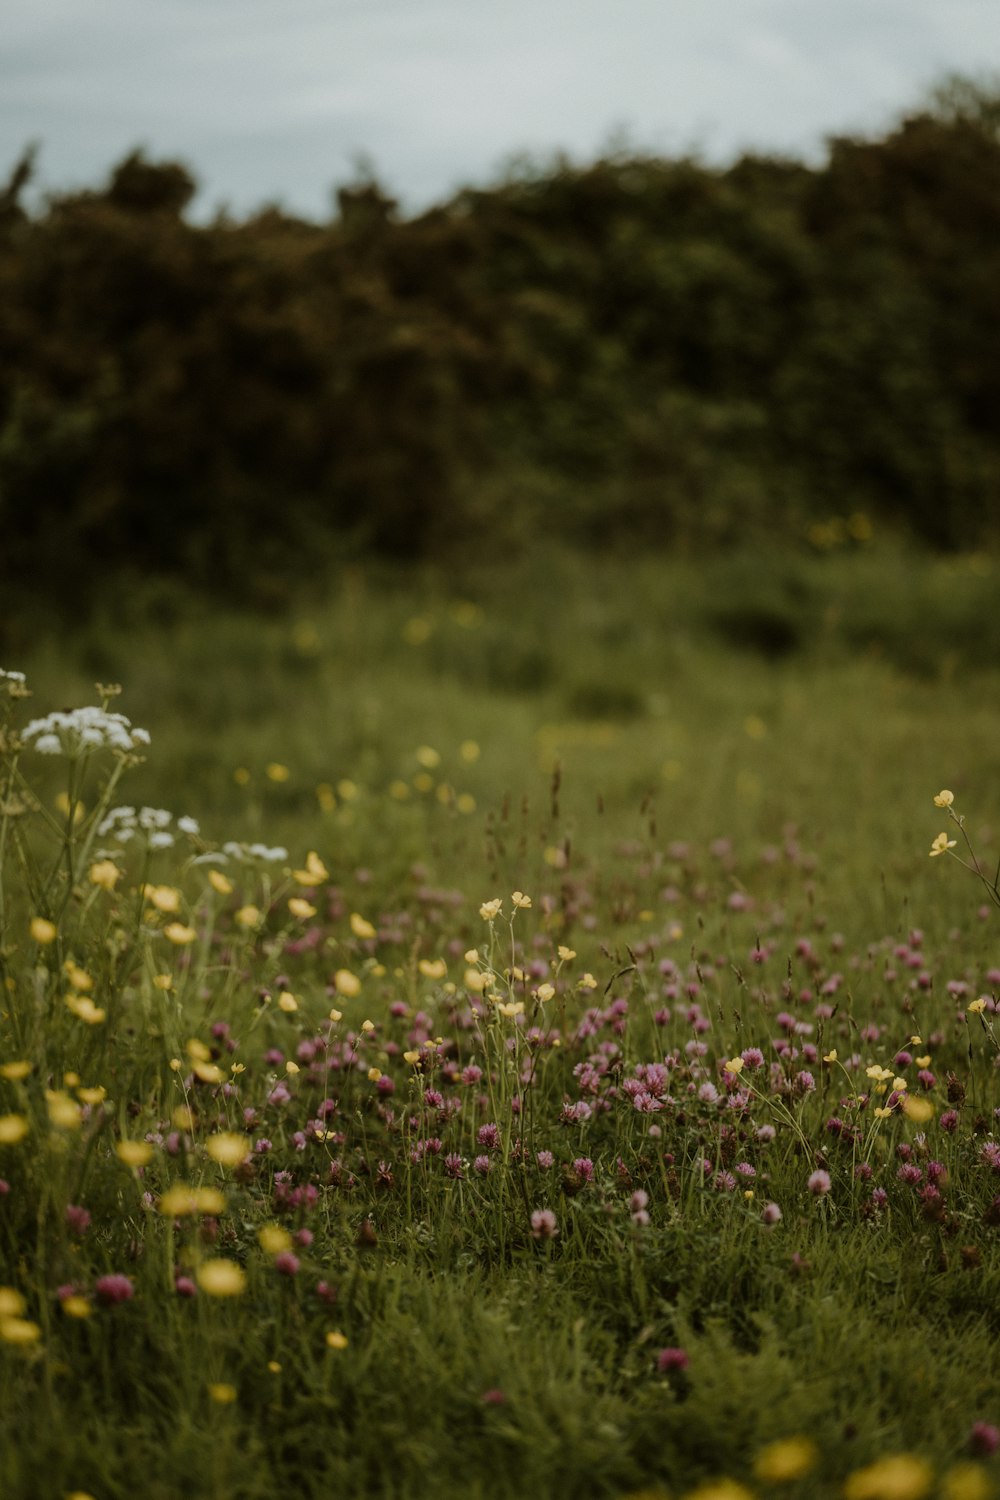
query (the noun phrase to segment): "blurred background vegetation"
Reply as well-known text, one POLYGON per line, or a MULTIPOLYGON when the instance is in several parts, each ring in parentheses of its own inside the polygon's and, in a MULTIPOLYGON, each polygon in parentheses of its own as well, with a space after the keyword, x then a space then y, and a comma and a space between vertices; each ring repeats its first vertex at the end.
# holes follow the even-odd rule
MULTIPOLYGON (((102 187, 29 206, 32 152, 17 164, 0 196, 0 641, 15 648, 39 618, 76 618, 150 590, 151 580, 236 605, 277 606, 357 559, 423 559, 451 568, 514 562, 550 543, 605 554, 863 550, 882 538, 943 552, 988 551, 1000 535, 1000 91, 957 79, 879 139, 834 139, 823 164, 748 156, 727 167, 617 153, 580 168, 562 160, 521 165, 501 181, 407 220, 371 174, 341 189, 329 223, 302 222, 276 208, 198 226, 185 215, 196 185, 185 166, 129 154, 102 187)), ((746 575, 717 592, 714 627, 742 639, 749 621, 725 610, 738 597, 764 649, 780 655, 809 627, 800 577, 746 575)))

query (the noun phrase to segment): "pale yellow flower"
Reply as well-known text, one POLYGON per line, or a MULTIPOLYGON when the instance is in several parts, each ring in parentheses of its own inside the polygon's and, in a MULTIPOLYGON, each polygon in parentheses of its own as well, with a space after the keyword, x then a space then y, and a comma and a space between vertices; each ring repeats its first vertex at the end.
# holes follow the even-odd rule
POLYGON ((257 927, 261 920, 261 913, 258 907, 252 904, 246 904, 235 913, 235 920, 241 926, 248 929, 257 927))
POLYGON ((920 1125, 928 1123, 933 1117, 935 1112, 933 1103, 925 1098, 907 1094, 903 1100, 901 1106, 904 1114, 912 1123, 920 1125))
POLYGON ((979 997, 971 1002, 967 1008, 968 1013, 981 1014, 985 1011, 987 1002, 986 997, 979 997))
POLYGON ((931 848, 929 852, 931 857, 937 856, 955 847, 957 841, 948 839, 946 832, 942 832, 933 839, 931 848))
POLYGON ((62 1314, 77 1320, 84 1320, 91 1316, 92 1310, 92 1304, 84 1295, 73 1294, 62 1299, 61 1306, 62 1314))
POLYGON ((502 902, 500 898, 496 898, 482 904, 479 910, 479 914, 483 920, 491 921, 501 914, 502 908, 502 902))
POLYGON ((939 1490, 941 1500, 993 1500, 995 1492, 991 1481, 980 1465, 970 1462, 963 1462, 953 1465, 942 1477, 939 1490))
POLYGON ((79 1127, 82 1122, 81 1106, 63 1091, 46 1090, 46 1103, 50 1123, 57 1129, 71 1130, 79 1127))
POLYGON ((32 918, 28 928, 32 938, 38 945, 45 946, 50 944, 57 938, 58 930, 54 923, 40 916, 32 918))
POLYGON ((111 859, 103 859, 92 864, 89 871, 89 878, 91 883, 108 891, 113 891, 115 885, 120 878, 121 874, 116 864, 111 859))
POLYGON ((328 1347, 334 1350, 340 1351, 348 1347, 348 1338, 339 1330, 329 1330, 325 1337, 325 1341, 328 1347))
POLYGON ((12 1345, 23 1346, 34 1344, 41 1336, 41 1330, 37 1324, 29 1320, 18 1317, 0 1318, 0 1339, 12 1345))
POLYGON ((246 1290, 246 1274, 238 1264, 226 1258, 213 1258, 203 1262, 197 1267, 196 1276, 197 1283, 207 1295, 223 1298, 241 1296, 246 1290))
POLYGON ((933 798, 934 805, 940 808, 949 808, 953 805, 954 799, 954 795, 952 791, 944 789, 937 794, 933 798))
POLYGON ((815 1467, 819 1456, 816 1444, 806 1436, 794 1436, 773 1442, 761 1450, 754 1461, 753 1468, 755 1476, 765 1484, 793 1483, 815 1467))
POLYGON ((226 876, 217 870, 211 869, 208 873, 208 881, 217 894, 225 896, 231 894, 233 889, 232 884, 226 876))
POLYGON ((372 923, 356 912, 351 914, 349 919, 351 930, 355 937, 365 940, 373 939, 376 935, 376 930, 372 923))
POLYGON ((563 945, 559 945, 557 951, 559 959, 565 962, 570 961, 576 957, 576 951, 563 945))
POLYGON ((106 1017, 106 1012, 103 1008, 96 1006, 89 996, 72 993, 65 997, 65 1004, 78 1018, 89 1024, 94 1025, 102 1023, 106 1017))
POLYGON ((515 907, 521 909, 527 909, 531 907, 532 903, 531 898, 521 891, 517 890, 512 893, 512 900, 515 907))
POLYGON ((206 1153, 217 1163, 224 1166, 235 1167, 241 1164, 250 1153, 252 1143, 247 1136, 234 1132, 219 1132, 210 1136, 205 1144, 206 1153))
POLYGON ((26 1060, 17 1060, 0 1065, 0 1076, 10 1081, 20 1081, 29 1075, 33 1068, 33 1064, 26 1060))
POLYGON ((295 1013, 298 1009, 298 1003, 296 997, 290 991, 280 991, 278 998, 278 1005, 281 1010, 287 1013, 295 1013))
MULTIPOLYGON (((337 992, 347 998, 354 998, 360 993, 362 986, 360 978, 349 969, 343 968, 337 970, 334 976, 334 981, 337 992)), ((340 1019, 339 1015, 334 1019, 340 1019)))
POLYGON ((724 1071, 735 1076, 740 1074, 744 1070, 745 1064, 744 1060, 741 1056, 737 1056, 730 1059, 724 1063, 724 1071))
POLYGON ((25 1138, 29 1131, 29 1125, 27 1119, 21 1114, 7 1114, 0 1117, 0 1145, 9 1145, 16 1144, 25 1138))
POLYGON ((210 1399, 215 1403, 221 1405, 231 1404, 237 1400, 237 1389, 231 1384, 226 1382, 214 1382, 209 1384, 207 1388, 210 1399))
POLYGON ((441 763, 441 754, 431 746, 422 745, 415 751, 415 758, 422 767, 427 770, 435 770, 441 763))
POLYGON ((849 1476, 844 1485, 844 1500, 922 1500, 930 1491, 934 1473, 927 1461, 908 1455, 892 1455, 880 1459, 849 1476))
POLYGON ((167 925, 164 929, 164 934, 170 942, 177 946, 187 946, 198 937, 195 929, 179 922, 174 922, 167 925))
POLYGON ((283 783, 287 781, 291 775, 288 767, 280 763, 272 762, 267 765, 265 773, 269 780, 276 783, 283 783))
MULTIPOLYGON (((315 851, 308 851, 304 868, 292 871, 293 880, 306 887, 314 887, 329 879, 329 872, 323 861, 315 851)), ((332 797, 332 790, 326 786, 325 791, 332 797)))
POLYGON ((287 1229, 275 1223, 271 1223, 261 1226, 257 1234, 258 1242, 265 1253, 274 1256, 292 1250, 293 1240, 291 1235, 287 1229))
POLYGON ((179 912, 181 904, 181 893, 177 888, 169 886, 160 886, 146 885, 144 889, 145 899, 157 910, 166 914, 173 914, 179 912))
POLYGON ((547 982, 538 986, 534 993, 540 1002, 546 1002, 550 1000, 554 997, 556 992, 553 985, 547 982))
POLYGON ((24 1296, 14 1288, 3 1286, 0 1290, 0 1318, 18 1317, 23 1315, 26 1306, 24 1296))
POLYGON ((136 1140, 124 1139, 115 1144, 115 1153, 124 1164, 132 1168, 140 1168, 146 1166, 153 1157, 153 1147, 149 1142, 136 1140))
POLYGON ((301 920, 307 920, 315 916, 318 909, 303 897, 293 897, 288 900, 288 907, 291 915, 301 920))

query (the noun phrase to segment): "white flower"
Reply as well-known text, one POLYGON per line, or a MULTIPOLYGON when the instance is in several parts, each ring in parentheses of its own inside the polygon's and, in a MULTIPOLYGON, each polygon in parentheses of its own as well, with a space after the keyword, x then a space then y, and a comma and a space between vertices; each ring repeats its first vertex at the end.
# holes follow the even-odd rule
POLYGON ((156 831, 150 834, 148 842, 151 850, 167 849, 173 847, 175 841, 172 833, 164 831, 156 831))
POLYGON ((132 751, 137 744, 149 744, 148 732, 134 728, 124 715, 110 712, 97 706, 90 706, 66 712, 55 711, 43 718, 31 721, 21 734, 24 742, 44 754, 65 754, 73 758, 88 750, 106 748, 124 752, 132 751))
POLYGON ((19 671, 0 669, 0 680, 4 680, 23 685, 26 680, 24 673, 19 671))
POLYGON ((188 816, 183 816, 177 819, 176 824, 179 831, 190 836, 197 836, 200 831, 200 826, 197 820, 188 816))

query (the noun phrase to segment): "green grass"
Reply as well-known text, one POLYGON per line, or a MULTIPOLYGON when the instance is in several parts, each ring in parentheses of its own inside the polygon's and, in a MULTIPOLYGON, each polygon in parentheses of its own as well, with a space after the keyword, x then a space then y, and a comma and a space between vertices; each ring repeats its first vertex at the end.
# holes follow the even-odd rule
POLYGON ((68 762, 24 749, 4 790, 0 964, 9 999, 0 1026, 0 1063, 30 1062, 27 1074, 0 1078, 0 1113, 26 1121, 26 1138, 0 1145, 0 1281, 22 1297, 27 1343, 0 1342, 8 1396, 1 1418, 0 1493, 15 1500, 47 1494, 255 1497, 275 1492, 461 1496, 682 1494, 726 1475, 761 1496, 774 1492, 753 1466, 767 1443, 803 1434, 816 1445, 816 1464, 780 1492, 830 1497, 880 1455, 909 1452, 930 1462, 942 1496, 993 1494, 994 1464, 977 1461, 980 1491, 941 1478, 965 1453, 972 1423, 999 1421, 997 1173, 989 1163, 998 1096, 991 1014, 968 1013, 969 1000, 997 990, 996 914, 982 885, 928 848, 950 819, 930 798, 947 785, 992 876, 996 858, 996 671, 988 648, 990 563, 859 556, 595 566, 541 556, 509 578, 478 565, 462 580, 353 572, 285 617, 263 620, 181 604, 92 623, 71 644, 38 638, 15 658, 36 697, 8 703, 14 721, 94 701, 94 679, 125 685, 114 705, 151 732, 152 748, 111 799, 198 817, 202 833, 156 855, 90 832, 113 756, 94 755, 75 827, 56 809, 68 762), (725 1059, 759 1046, 771 1065, 787 1014, 812 1027, 776 1074, 747 1065, 748 1098, 727 1112, 725 1059), (877 1117, 866 1067, 878 1062, 934 1105, 932 1121, 877 1117), (178 1295, 174 1280, 216 1256, 245 1267, 243 1296, 178 1295), (178 1181, 222 1190, 223 1210, 173 1221, 156 1204, 178 1181), (671 1104, 643 1114, 622 1087, 667 1057, 671 1104), (234 1169, 205 1152, 213 1133, 244 1130, 272 1146, 234 1169), (288 847, 274 865, 200 862, 229 838, 288 847), (271 1221, 311 1234, 284 1275, 257 1235, 271 1221), (97 1280, 111 1272, 131 1278, 130 1299, 103 1306, 97 1280), (91 883, 88 869, 102 850, 122 869, 112 891, 91 883), (118 1159, 115 1144, 152 1138, 142 1173, 118 1159), (935 1082, 894 1058, 917 1034, 935 1082), (327 867, 312 889, 290 877, 312 849, 327 867), (178 912, 156 911, 142 885, 176 888, 178 912), (922 1198, 931 1160, 946 1168, 940 1203, 922 1198), (57 926, 53 943, 33 941, 28 922, 41 914, 57 926), (59 1306, 70 1284, 90 1313, 76 1320, 59 1306), (533 1234, 532 1212, 556 1214, 556 1237, 533 1234), (686 1369, 658 1369, 665 1348, 685 1350, 686 1369), (105 1019, 65 1006, 74 985, 105 1019), (479 999, 472 968, 512 1011, 479 999), (89 1210, 83 1233, 66 1224, 67 1203, 89 1210), (107 1091, 78 1119, 79 1087, 107 1091), (564 1108, 584 1099, 593 1115, 567 1124, 564 1108), (808 1190, 818 1167, 831 1174, 829 1195, 808 1190), (192 928, 191 941, 167 941, 170 920, 192 928), (505 913, 489 924, 478 908, 497 896, 505 913), (234 891, 211 889, 211 869, 224 869, 234 891), (201 1082, 192 1038, 211 1054, 201 1082), (752 1166, 730 1191, 719 1175, 752 1166), (288 910, 304 891, 315 915, 288 910), (511 891, 532 897, 512 919, 511 891))

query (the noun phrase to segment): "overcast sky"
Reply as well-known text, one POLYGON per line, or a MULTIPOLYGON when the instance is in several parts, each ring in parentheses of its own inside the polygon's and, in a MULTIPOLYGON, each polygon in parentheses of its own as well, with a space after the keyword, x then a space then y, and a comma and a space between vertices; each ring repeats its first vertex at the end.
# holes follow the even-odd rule
POLYGON ((513 154, 567 151, 576 161, 591 158, 616 135, 638 148, 725 160, 745 147, 815 157, 827 134, 881 129, 948 72, 1000 74, 999 0, 0 0, 0 172, 5 175, 29 140, 41 143, 40 180, 47 189, 97 185, 130 149, 142 144, 153 157, 185 160, 202 184, 201 213, 226 205, 237 215, 274 200, 311 218, 329 215, 332 185, 350 180, 359 154, 371 159, 382 182, 411 211, 447 197, 461 184, 490 182, 513 154))

